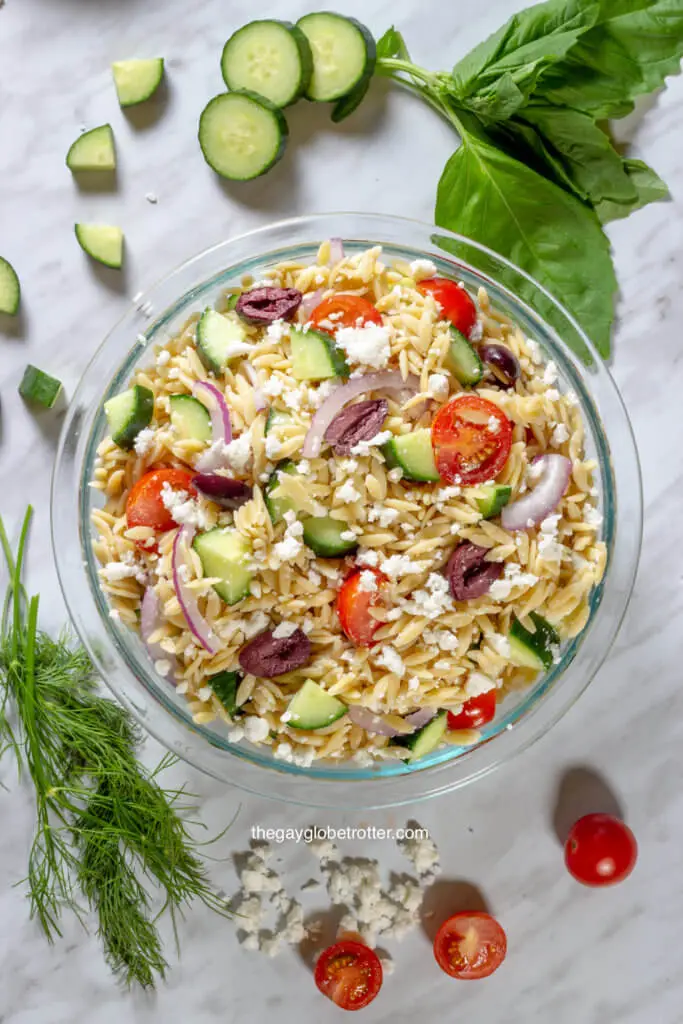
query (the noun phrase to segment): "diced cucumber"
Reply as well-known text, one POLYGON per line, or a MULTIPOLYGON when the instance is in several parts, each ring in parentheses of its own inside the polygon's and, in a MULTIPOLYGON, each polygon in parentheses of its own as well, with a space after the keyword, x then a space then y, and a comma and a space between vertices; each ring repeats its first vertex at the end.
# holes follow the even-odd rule
POLYGON ((283 520, 286 512, 291 511, 299 511, 294 506, 290 498, 283 497, 277 497, 276 493, 279 486, 279 473, 297 474, 296 464, 290 460, 286 460, 278 464, 269 477, 264 492, 264 500, 272 522, 274 526, 283 520))
POLYGON ((352 114, 358 107, 365 97, 369 89, 371 81, 371 76, 360 81, 359 85, 346 95, 337 100, 332 110, 331 119, 334 123, 339 123, 352 114))
POLYGON ((489 519, 495 517, 510 500, 512 489, 510 485, 490 484, 479 487, 480 495, 476 500, 479 510, 485 519, 489 519))
POLYGON ((250 180, 268 171, 283 155, 288 135, 287 123, 280 109, 255 93, 243 91, 222 94, 215 97, 208 103, 201 115, 199 125, 199 142, 206 161, 219 175, 232 180, 250 180))
POLYGON ((479 356, 466 337, 454 326, 450 325, 451 340, 448 353, 445 360, 445 366, 463 386, 470 386, 479 382, 483 375, 483 365, 479 356))
POLYGON ((62 390, 62 382, 30 364, 26 368, 21 382, 18 389, 20 394, 23 398, 37 403, 45 408, 53 408, 62 390))
POLYGON ((230 294, 226 301, 226 311, 230 312, 235 310, 241 294, 242 293, 237 292, 230 294))
POLYGON ((447 731, 447 712, 441 711, 433 719, 420 729, 413 733, 406 736, 394 739, 393 744, 407 747, 410 751, 408 762, 413 763, 436 749, 447 731))
POLYGON ((307 679, 299 690, 290 701, 287 710, 289 716, 286 723, 293 729, 312 730, 323 728, 333 723, 347 713, 347 706, 335 697, 328 694, 314 681, 307 679))
POLYGON ((341 557, 354 551, 358 546, 358 541, 342 539, 341 534, 349 530, 348 524, 328 516, 323 517, 307 517, 302 520, 303 528, 303 539, 307 546, 313 550, 315 554, 321 557, 341 557))
POLYGON ((350 370, 343 351, 336 346, 332 338, 325 334, 311 329, 304 332, 301 328, 294 328, 290 331, 293 376, 298 380, 318 381, 335 377, 349 377, 350 370))
POLYGON ((361 83, 370 79, 374 71, 376 56, 376 47, 374 39, 366 27, 354 19, 330 12, 319 12, 306 15, 296 23, 307 37, 313 53, 313 71, 306 95, 311 101, 326 102, 337 100, 360 87, 361 83))
POLYGON ((436 482, 441 479, 437 470, 432 447, 431 432, 430 428, 422 428, 411 433, 395 437, 383 445, 382 450, 388 466, 392 468, 398 467, 402 469, 404 478, 424 482, 436 482))
POLYGON ((189 395, 182 394, 180 395, 172 395, 169 400, 171 424, 177 436, 183 440, 211 441, 212 436, 212 427, 210 415, 205 406, 197 399, 189 395))
POLYGON ((236 703, 236 695, 238 687, 243 678, 242 672, 225 670, 207 678, 207 682, 214 694, 222 704, 225 710, 230 716, 234 716, 239 709, 236 703))
POLYGON ((277 431, 279 427, 286 425, 292 422, 292 418, 289 413, 275 409, 271 407, 268 413, 264 430, 264 435, 266 436, 277 431))
POLYGON ((110 124, 104 124, 84 133, 73 143, 67 154, 66 163, 71 171, 113 171, 116 167, 116 158, 113 133, 110 124))
POLYGON ((224 80, 229 90, 248 90, 264 97, 276 106, 281 108, 293 103, 305 93, 310 81, 313 63, 310 45, 303 32, 290 22, 266 19, 251 22, 235 32, 226 43, 223 51, 221 65, 224 80))
POLYGON ((154 58, 152 59, 134 59, 112 63, 112 73, 119 103, 122 108, 130 107, 148 100, 158 88, 164 76, 164 58, 154 58))
POLYGON ((20 305, 21 291, 19 279, 14 269, 8 261, 0 256, 0 313, 7 314, 13 316, 17 313, 20 305))
POLYGON ((199 556, 205 576, 209 577, 220 578, 221 582, 214 585, 216 592, 229 605, 234 605, 249 595, 252 573, 249 567, 251 548, 247 540, 234 529, 227 529, 218 527, 196 537, 192 545, 199 556))
POLYGON ((549 669, 553 665, 555 651, 559 648, 560 638, 557 632, 551 624, 536 612, 530 612, 530 618, 535 628, 534 632, 527 630, 515 615, 508 636, 510 648, 510 659, 515 665, 540 671, 549 669))
POLYGON ((105 403, 104 408, 113 442, 123 449, 131 449, 139 432, 150 425, 154 408, 154 396, 151 390, 141 385, 136 384, 130 389, 114 397, 105 403))
POLYGON ((196 333, 197 349, 200 358, 207 369, 215 373, 221 373, 225 366, 233 359, 248 352, 250 348, 244 326, 236 317, 222 315, 212 308, 207 308, 198 321, 196 333))
POLYGON ((120 269, 123 262, 123 252, 124 238, 122 230, 118 227, 100 224, 75 224, 75 233, 81 248, 93 259, 113 269, 120 269))

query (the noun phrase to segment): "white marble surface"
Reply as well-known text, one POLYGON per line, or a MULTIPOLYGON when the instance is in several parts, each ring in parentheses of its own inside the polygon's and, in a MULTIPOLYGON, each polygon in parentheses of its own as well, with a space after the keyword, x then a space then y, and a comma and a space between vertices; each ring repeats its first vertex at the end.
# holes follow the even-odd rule
MULTIPOLYGON (((518 1021, 563 1024, 680 1024, 683 1014, 681 845, 683 841, 683 702, 680 671, 682 458, 683 322, 683 79, 677 79, 628 128, 634 145, 672 186, 674 204, 649 208, 611 229, 622 292, 613 369, 632 417, 643 463, 646 521, 643 556, 635 594, 618 645, 590 689, 554 731, 511 766, 461 793, 415 808, 364 815, 315 813, 318 824, 401 823, 414 814, 431 829, 441 849, 446 878, 478 885, 508 931, 510 951, 506 967, 488 982, 470 986, 449 982, 433 965, 427 938, 421 933, 392 948, 398 967, 364 1020, 464 1019, 500 1024, 518 1021), (569 772, 572 801, 563 800, 563 814, 594 809, 592 772, 604 777, 640 839, 639 866, 629 882, 606 893, 582 890, 566 875, 553 825, 558 789, 569 772)), ((24 317, 18 328, 0 322, 2 513, 13 530, 28 500, 38 509, 30 556, 30 586, 41 591, 43 623, 56 629, 65 618, 50 555, 47 493, 55 443, 55 417, 29 415, 15 390, 28 358, 73 385, 97 344, 136 292, 187 256, 228 235, 286 215, 332 209, 372 210, 430 219, 439 172, 455 141, 446 126, 406 95, 377 88, 359 113, 341 128, 332 128, 325 112, 304 104, 292 111, 290 151, 272 175, 246 186, 222 186, 204 164, 195 141, 196 118, 206 99, 220 89, 219 54, 226 36, 246 18, 247 5, 231 0, 7 0, 0 14, 0 249, 17 267, 24 289, 24 317), (168 58, 169 90, 166 106, 155 124, 138 129, 118 110, 107 67, 112 59, 162 54, 168 58), (120 160, 118 188, 111 194, 79 193, 64 165, 64 153, 81 126, 107 121, 114 125, 120 160), (126 276, 93 270, 72 237, 75 219, 120 222, 129 240, 126 276)), ((307 970, 293 952, 271 962, 238 948, 231 926, 197 908, 180 928, 182 953, 155 997, 122 993, 106 970, 96 939, 71 926, 51 949, 30 919, 21 887, 33 818, 30 794, 5 763, 2 777, 11 790, 0 794, 0 1023, 5 1024, 78 1024, 295 1021, 303 1011, 323 1023, 340 1014, 317 995, 307 970)), ((349 0, 342 6, 381 33, 392 21, 403 29, 417 60, 446 68, 518 6, 517 0, 472 4, 457 0, 349 0)), ((222 850, 244 849, 250 824, 305 824, 306 812, 247 797, 222 850)), ((241 796, 187 769, 190 785, 201 795, 203 820, 221 828, 232 815, 241 796)), ((263 0, 257 15, 295 18, 315 6, 300 0, 263 0)), ((311 867, 306 850, 289 845, 279 851, 302 882, 311 867)), ((216 883, 231 891, 236 880, 229 860, 210 866, 216 883)), ((395 850, 378 841, 363 850, 397 865, 395 850)))

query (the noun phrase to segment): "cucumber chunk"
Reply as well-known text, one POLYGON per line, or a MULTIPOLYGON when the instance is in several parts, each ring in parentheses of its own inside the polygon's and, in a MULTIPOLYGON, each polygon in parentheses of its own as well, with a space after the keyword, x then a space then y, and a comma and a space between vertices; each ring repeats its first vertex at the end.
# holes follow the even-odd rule
POLYGON ((169 400, 171 424, 177 436, 183 440, 195 440, 205 442, 212 440, 212 427, 210 414, 204 405, 191 395, 172 395, 169 400))
POLYGON ((120 269, 123 262, 124 235, 120 227, 98 224, 75 224, 75 233, 80 246, 90 257, 106 266, 115 269, 120 269))
POLYGON ((226 303, 226 311, 229 312, 235 310, 241 294, 242 293, 236 292, 228 296, 226 303))
POLYGON ((372 77, 376 60, 376 47, 374 39, 366 27, 354 19, 330 12, 321 12, 305 15, 296 23, 308 39, 313 55, 313 71, 306 95, 308 99, 320 102, 328 102, 340 99, 358 88, 372 77))
POLYGON ((442 740, 447 730, 447 712, 441 711, 433 719, 420 729, 415 732, 404 737, 394 739, 393 744, 407 747, 411 752, 407 759, 409 763, 413 763, 434 750, 442 740))
POLYGON ((536 612, 531 612, 529 616, 535 628, 534 632, 527 630, 515 615, 508 636, 510 647, 510 659, 514 665, 539 671, 551 669, 554 659, 554 654, 560 645, 560 638, 557 632, 551 624, 536 612))
POLYGON ((290 460, 285 460, 277 465, 268 479, 264 492, 264 500, 272 523, 276 525, 283 520, 286 512, 291 511, 298 512, 290 498, 283 497, 277 497, 276 493, 279 486, 279 473, 296 474, 297 470, 296 464, 290 460))
POLYGON ((251 553, 251 548, 247 540, 235 530, 218 527, 196 537, 193 543, 193 547, 199 556, 205 576, 219 578, 222 582, 214 584, 215 591, 229 605, 234 605, 249 595, 252 573, 248 566, 251 553))
POLYGON ((264 436, 276 433, 279 427, 286 425, 292 422, 292 417, 289 413, 275 409, 271 407, 269 410, 264 430, 264 436))
POLYGON ((0 257, 0 312, 9 315, 14 316, 18 311, 20 303, 21 291, 19 279, 14 269, 8 261, 0 257))
POLYGON ((139 432, 148 426, 151 422, 154 408, 154 397, 151 390, 141 385, 136 384, 130 389, 114 397, 105 403, 104 409, 112 439, 120 448, 131 449, 139 432))
POLYGON ((119 103, 122 108, 130 107, 148 100, 155 92, 159 86, 164 76, 164 61, 162 57, 152 59, 136 59, 116 62, 112 63, 112 73, 119 103))
POLYGON ((29 363, 26 368, 18 389, 20 395, 25 399, 36 403, 48 409, 54 406, 62 390, 62 385, 60 381, 29 363))
POLYGON ((241 672, 225 670, 207 678, 207 682, 214 694, 222 704, 225 710, 230 716, 234 716, 239 710, 236 701, 236 692, 243 677, 241 672))
POLYGON ((266 19, 251 22, 234 33, 225 44, 221 62, 223 78, 229 90, 249 90, 264 97, 279 108, 290 105, 305 93, 310 81, 313 65, 313 59, 309 42, 303 32, 290 22, 266 19))
POLYGON ((335 377, 349 377, 350 371, 343 351, 336 346, 332 338, 325 334, 311 329, 305 332, 299 328, 293 328, 290 333, 292 356, 292 372, 296 380, 318 381, 335 377))
POLYGON ((328 516, 323 517, 307 517, 302 520, 304 541, 319 557, 342 557, 357 549, 359 541, 342 539, 341 534, 349 530, 348 524, 328 516))
POLYGON ((290 701, 287 710, 289 715, 287 723, 292 729, 313 730, 326 727, 336 721, 348 712, 346 705, 326 692, 316 683, 308 678, 290 701))
POLYGON ((231 360, 250 351, 245 328, 237 318, 222 315, 212 308, 207 308, 198 322, 196 334, 198 355, 206 368, 215 373, 220 373, 231 360))
POLYGON ((391 468, 400 467, 403 471, 404 479, 426 482, 438 482, 440 477, 436 467, 431 440, 431 430, 427 428, 422 428, 411 433, 398 436, 387 442, 382 447, 382 451, 385 457, 387 465, 391 468))
POLYGON ((66 163, 70 170, 74 172, 85 171, 113 171, 116 167, 116 158, 113 133, 110 124, 104 124, 84 133, 73 143, 67 154, 66 163))
POLYGON ((268 171, 283 155, 288 134, 287 123, 280 109, 255 93, 244 91, 218 95, 208 103, 201 115, 199 125, 199 141, 205 160, 216 173, 228 179, 242 181, 253 179, 268 171))
POLYGON ((483 364, 478 354, 468 340, 458 329, 451 325, 450 329, 451 339, 448 353, 445 360, 445 366, 463 386, 470 386, 479 382, 483 375, 483 364))
POLYGON ((510 500, 512 489, 509 485, 491 484, 480 487, 480 496, 476 500, 479 510, 485 519, 489 519, 495 517, 510 500))

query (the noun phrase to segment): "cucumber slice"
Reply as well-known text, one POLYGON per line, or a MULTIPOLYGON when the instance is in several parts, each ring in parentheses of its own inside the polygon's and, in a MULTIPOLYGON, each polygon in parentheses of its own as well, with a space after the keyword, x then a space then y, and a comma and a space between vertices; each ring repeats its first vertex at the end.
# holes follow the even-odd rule
POLYGON ((290 333, 292 356, 291 354, 293 376, 298 380, 318 381, 335 377, 349 377, 350 370, 342 350, 337 347, 330 336, 314 330, 303 331, 299 328, 293 328, 290 333))
POLYGON ((197 399, 189 395, 172 395, 169 400, 171 424, 178 437, 183 440, 195 440, 205 442, 212 440, 212 427, 210 415, 205 406, 197 399))
POLYGON ((292 729, 313 730, 326 727, 336 721, 348 712, 346 705, 336 698, 325 692, 317 683, 309 679, 304 682, 301 688, 290 701, 287 710, 289 715, 287 723, 292 729))
POLYGON ((253 179, 268 171, 283 155, 288 135, 287 123, 280 109, 256 94, 243 91, 222 94, 213 98, 207 105, 201 115, 199 125, 199 141, 205 160, 214 171, 225 178, 241 181, 253 179))
POLYGON ((359 82, 359 85, 346 95, 337 100, 333 108, 331 115, 331 120, 335 123, 339 123, 352 114, 358 107, 366 95, 369 89, 371 81, 371 76, 359 82))
POLYGON ((116 158, 113 133, 110 124, 104 124, 84 133, 74 142, 67 153, 66 164, 72 172, 87 171, 113 171, 116 167, 116 158))
POLYGON ((221 373, 230 360, 247 353, 250 349, 245 328, 237 318, 224 316, 212 308, 208 308, 203 313, 197 325, 196 338, 199 357, 207 369, 215 373, 221 373))
POLYGON ((512 489, 510 485, 491 484, 493 485, 485 485, 480 488, 480 495, 476 500, 479 509, 482 515, 486 520, 495 517, 510 500, 512 489))
POLYGON ((223 77, 229 90, 247 90, 255 92, 280 108, 290 105, 305 93, 310 81, 313 65, 313 58, 308 40, 300 29, 288 22, 268 19, 254 21, 235 32, 226 43, 223 51, 221 63, 223 77))
POLYGON ((308 39, 313 53, 313 71, 306 95, 308 99, 320 102, 337 100, 360 87, 362 83, 370 79, 374 71, 376 59, 376 47, 374 39, 366 27, 354 19, 330 12, 321 12, 305 15, 296 23, 308 39))
POLYGON ((113 269, 120 269, 123 262, 123 253, 124 235, 119 227, 99 224, 75 224, 75 233, 80 246, 91 258, 113 269))
POLYGON ((450 329, 451 339, 448 353, 445 360, 445 366, 463 386, 470 386, 479 382, 483 375, 483 364, 474 348, 463 334, 456 328, 451 325, 450 329))
POLYGON ((112 65, 112 73, 119 103, 122 108, 133 106, 148 100, 158 88, 164 76, 164 61, 162 57, 152 59, 138 59, 115 62, 112 65))
POLYGON ((508 636, 510 647, 510 659, 515 665, 540 671, 550 669, 554 660, 554 652, 560 644, 560 638, 557 632, 551 624, 536 612, 531 612, 529 616, 535 628, 534 632, 527 630, 515 615, 508 636))
POLYGON ((447 712, 441 711, 433 719, 420 729, 405 737, 394 739, 394 745, 405 746, 411 751, 407 761, 412 763, 425 756, 436 748, 443 738, 447 730, 447 712))
POLYGON ((226 311, 230 312, 235 310, 240 297, 241 293, 235 292, 228 297, 226 303, 226 311))
POLYGON ((215 592, 229 605, 234 605, 249 595, 252 573, 248 567, 251 551, 248 541, 235 530, 218 527, 196 537, 193 546, 200 558, 204 574, 209 577, 219 577, 222 581, 214 585, 215 592))
POLYGON ((385 443, 381 448, 389 468, 399 467, 403 470, 403 474, 406 479, 424 482, 438 482, 440 477, 436 467, 431 440, 431 432, 429 428, 422 428, 409 434, 401 435, 385 443))
POLYGON ((351 541, 342 539, 341 534, 349 530, 348 524, 326 515, 325 517, 307 517, 302 520, 304 541, 319 557, 342 557, 358 548, 358 540, 351 541))
POLYGON ((16 272, 8 261, 0 257, 0 313, 7 314, 13 316, 17 313, 19 308, 21 295, 20 283, 16 272))
POLYGON ((139 432, 148 426, 152 419, 154 404, 154 396, 151 390, 141 385, 136 384, 130 389, 114 397, 105 403, 104 408, 113 442, 123 449, 131 449, 139 432))
POLYGON ((236 701, 236 692, 243 677, 240 672, 225 670, 207 678, 207 682, 214 694, 219 700, 228 714, 233 717, 239 710, 236 701))
POLYGON ((291 511, 297 511, 290 498, 282 497, 278 498, 274 495, 279 485, 279 473, 296 474, 297 470, 296 464, 290 460, 286 460, 278 464, 269 477, 264 492, 264 500, 272 522, 274 526, 283 520, 286 512, 291 511))
POLYGON ((53 408, 62 390, 62 383, 58 380, 39 369, 29 364, 26 368, 21 382, 18 389, 19 393, 24 399, 35 402, 45 408, 53 408))
POLYGON ((279 427, 283 426, 292 422, 292 418, 289 413, 275 409, 271 407, 268 413, 264 430, 264 437, 277 431, 279 427))

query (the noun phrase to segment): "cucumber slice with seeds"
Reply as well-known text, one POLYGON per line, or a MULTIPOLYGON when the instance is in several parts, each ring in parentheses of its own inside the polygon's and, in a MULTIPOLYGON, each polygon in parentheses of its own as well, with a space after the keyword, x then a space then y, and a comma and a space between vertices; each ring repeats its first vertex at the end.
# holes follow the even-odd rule
POLYGON ((451 340, 445 362, 445 366, 463 386, 470 386, 479 382, 483 375, 483 365, 479 356, 468 340, 457 328, 450 326, 451 340))
POLYGON ((0 313, 7 314, 13 316, 17 313, 20 305, 21 291, 19 279, 14 269, 8 261, 0 257, 0 313))
POLYGON ((141 385, 136 384, 130 389, 114 397, 105 403, 104 409, 112 439, 120 448, 131 449, 139 432, 148 426, 151 422, 154 408, 154 396, 151 390, 141 385))
POLYGON ((123 261, 124 236, 122 230, 115 226, 99 224, 75 224, 75 233, 81 248, 92 258, 98 262, 113 269, 121 269, 123 261))
POLYGON ((230 360, 249 352, 250 348, 244 326, 236 317, 224 316, 212 308, 207 308, 198 321, 196 334, 198 355, 208 370, 220 374, 230 360))
POLYGON ((41 370, 29 364, 26 368, 21 382, 18 389, 21 396, 25 399, 36 403, 46 408, 53 408, 62 390, 62 383, 58 380, 41 370))
POLYGON ((215 172, 228 179, 240 181, 250 180, 259 176, 271 168, 283 155, 288 135, 287 123, 280 109, 263 97, 244 90, 219 95, 213 98, 207 105, 201 115, 199 125, 199 142, 206 161, 215 172))
POLYGON ((67 154, 66 163, 71 171, 113 171, 116 167, 116 158, 113 133, 110 124, 104 124, 84 133, 73 143, 67 154))
POLYGON ((358 89, 373 76, 376 59, 376 47, 374 39, 366 27, 354 19, 330 12, 321 12, 305 15, 296 23, 308 39, 313 55, 313 71, 306 95, 309 100, 327 102, 337 100, 358 89))
POLYGON ((172 395, 169 400, 171 424, 177 436, 182 440, 195 440, 205 442, 212 440, 212 427, 210 415, 206 408, 199 400, 192 396, 184 394, 180 395, 172 395))
POLYGON ((196 537, 192 546, 199 556, 206 577, 220 578, 221 582, 214 584, 215 591, 228 605, 232 605, 249 596, 252 574, 249 564, 251 548, 247 540, 234 529, 226 529, 218 527, 196 537))
POLYGON ((534 626, 534 632, 526 629, 515 615, 508 636, 510 648, 510 659, 512 663, 521 667, 542 671, 550 669, 554 661, 554 652, 559 648, 560 638, 557 632, 551 624, 536 612, 531 612, 529 616, 534 626))
POLYGON ((249 90, 264 97, 279 108, 292 104, 306 91, 312 74, 313 60, 310 45, 303 31, 288 22, 268 19, 254 21, 235 32, 225 44, 221 61, 222 75, 229 90, 249 90))
POLYGON ((323 517, 307 517, 302 520, 304 542, 317 556, 337 558, 342 557, 356 550, 358 546, 358 539, 349 540, 343 539, 341 535, 349 530, 348 524, 328 516, 323 517))
POLYGON ((350 371, 343 351, 337 347, 332 338, 325 334, 311 329, 304 331, 299 328, 293 328, 290 333, 292 370, 293 376, 298 380, 318 381, 335 377, 349 377, 350 371))
POLYGON ((403 478, 423 482, 437 482, 441 479, 435 463, 431 437, 431 430, 427 428, 422 428, 411 433, 395 437, 382 446, 382 451, 385 457, 387 465, 391 468, 400 467, 403 471, 403 478))
POLYGON ((327 693, 314 681, 307 679, 301 688, 290 701, 287 709, 288 715, 287 723, 292 729, 311 730, 323 728, 333 723, 347 713, 347 706, 335 697, 327 693))
POLYGON ((130 107, 146 101, 156 92, 164 76, 164 61, 162 57, 152 59, 136 59, 116 62, 112 63, 112 73, 119 103, 122 108, 130 107))

